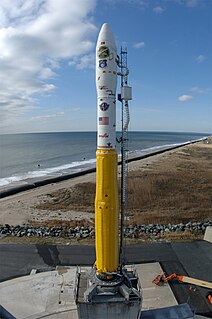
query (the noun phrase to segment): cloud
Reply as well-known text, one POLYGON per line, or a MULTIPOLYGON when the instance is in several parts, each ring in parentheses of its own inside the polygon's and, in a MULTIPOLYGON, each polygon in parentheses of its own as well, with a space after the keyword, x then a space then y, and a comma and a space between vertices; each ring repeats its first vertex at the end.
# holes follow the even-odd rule
POLYGON ((165 10, 165 9, 159 6, 155 7, 154 6, 153 11, 157 14, 162 14, 165 10))
POLYGON ((138 42, 134 44, 133 47, 137 49, 142 48, 146 47, 145 46, 145 43, 143 42, 138 42))
POLYGON ((74 65, 77 69, 81 70, 87 68, 92 68, 92 70, 95 66, 95 58, 94 54, 89 54, 84 56, 74 57, 69 63, 69 65, 74 65))
POLYGON ((185 5, 188 7, 195 7, 199 5, 202 0, 184 0, 185 5))
POLYGON ((191 100, 192 98, 193 100, 193 96, 189 95, 182 95, 178 97, 178 100, 181 102, 187 102, 191 100))
POLYGON ((131 5, 135 5, 139 7, 140 9, 145 10, 149 5, 149 0, 107 0, 106 3, 107 6, 109 2, 109 5, 118 6, 119 6, 121 2, 121 4, 126 3, 131 5))
POLYGON ((52 82, 56 77, 62 60, 67 62, 75 59, 74 65, 79 69, 89 67, 92 59, 90 53, 94 46, 92 36, 96 33, 97 29, 91 21, 91 15, 95 7, 96 0, 84 0, 72 1, 71 6, 69 0, 17 0, 15 1, 1 0, 0 5, 0 79, 1 86, 0 97, 0 127, 13 122, 19 115, 32 108, 36 105, 38 97, 42 95, 51 93, 56 87, 52 82))
POLYGON ((206 56, 202 55, 200 55, 196 57, 195 60, 199 63, 201 63, 205 61, 206 60, 206 56))
POLYGON ((54 114, 50 114, 38 116, 31 117, 31 120, 48 120, 48 119, 62 116, 66 113, 63 112, 58 112, 54 114))
POLYGON ((190 90, 195 93, 207 93, 209 90, 209 88, 201 88, 197 86, 195 86, 190 89, 190 90))
POLYGON ((205 0, 176 0, 174 1, 181 5, 185 5, 187 7, 192 8, 196 7, 205 3, 205 0))

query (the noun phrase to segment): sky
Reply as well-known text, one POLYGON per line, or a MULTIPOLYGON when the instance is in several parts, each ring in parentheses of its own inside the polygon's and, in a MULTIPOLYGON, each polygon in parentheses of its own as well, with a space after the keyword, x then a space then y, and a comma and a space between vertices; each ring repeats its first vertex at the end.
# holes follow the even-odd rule
MULTIPOLYGON (((129 131, 168 131, 212 133, 212 0, 59 0, 0 0, 0 134, 17 133, 75 131, 97 131, 97 102, 95 82, 95 48, 98 34, 103 23, 108 22, 113 31, 119 54, 121 47, 128 49, 129 84, 133 91, 133 99, 130 103, 130 119, 129 131)), ((121 128, 121 104, 117 101, 117 130, 121 128)), ((120 78, 116 92, 120 92, 120 78)))

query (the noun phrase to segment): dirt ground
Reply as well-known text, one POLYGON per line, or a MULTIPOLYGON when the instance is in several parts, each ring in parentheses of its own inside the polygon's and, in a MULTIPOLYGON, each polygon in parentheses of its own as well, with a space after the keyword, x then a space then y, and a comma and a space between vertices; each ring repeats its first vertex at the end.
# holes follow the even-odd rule
MULTIPOLYGON (((145 159, 132 162, 128 164, 128 182, 127 213, 125 218, 128 224, 155 223, 175 223, 189 221, 202 221, 212 217, 212 138, 207 139, 209 140, 181 147, 177 149, 145 159)), ((84 224, 93 224, 94 218, 95 178, 95 172, 84 176, 58 183, 45 186, 8 197, 0 199, 0 224, 20 225, 27 224, 57 225, 63 223, 67 225, 73 225, 77 223, 84 224)))
POLYGON ((202 221, 212 217, 212 144, 209 144, 201 142, 181 148, 166 155, 161 157, 154 165, 148 165, 145 171, 140 169, 129 172, 128 189, 128 210, 130 223, 135 224, 160 223, 164 224, 185 222, 192 221, 202 221))

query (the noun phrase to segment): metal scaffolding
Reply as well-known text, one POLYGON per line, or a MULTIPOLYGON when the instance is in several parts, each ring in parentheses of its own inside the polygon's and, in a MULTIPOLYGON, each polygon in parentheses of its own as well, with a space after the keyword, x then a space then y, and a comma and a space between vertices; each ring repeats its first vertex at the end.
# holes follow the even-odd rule
POLYGON ((127 206, 127 175, 128 171, 127 166, 127 160, 128 130, 128 126, 130 118, 129 113, 129 108, 128 101, 131 100, 131 89, 128 85, 128 75, 129 71, 127 67, 127 48, 121 48, 120 69, 121 67, 121 93, 122 115, 122 125, 121 148, 121 216, 120 239, 120 264, 125 263, 125 245, 126 247, 124 232, 124 225, 126 216, 127 206))

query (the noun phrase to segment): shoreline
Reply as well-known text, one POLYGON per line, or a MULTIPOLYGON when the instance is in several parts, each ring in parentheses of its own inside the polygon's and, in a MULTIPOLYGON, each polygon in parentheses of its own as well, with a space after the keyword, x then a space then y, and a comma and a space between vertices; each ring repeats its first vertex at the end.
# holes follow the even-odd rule
MULTIPOLYGON (((27 180, 23 180, 21 185, 15 186, 4 186, 0 187, 0 199, 13 195, 30 190, 43 186, 49 185, 49 184, 61 182, 78 177, 86 175, 91 173, 95 173, 96 171, 96 167, 88 169, 87 169, 77 172, 69 174, 66 174, 58 176, 46 176, 43 178, 31 178, 27 180)), ((185 142, 180 144, 161 149, 151 152, 142 155, 129 157, 127 161, 129 163, 136 161, 138 161, 144 159, 170 151, 177 149, 184 146, 194 144, 203 141, 207 140, 209 137, 205 137, 200 139, 192 141, 185 142)), ((119 161, 117 165, 121 165, 121 161, 119 161)))
MULTIPOLYGON (((211 165, 212 137, 205 141, 201 141, 192 144, 180 146, 167 150, 160 151, 130 159, 127 170, 128 170, 128 194, 126 225, 156 224, 160 224, 197 222, 212 218, 212 202, 210 189, 212 188, 212 169, 211 165)), ((19 225, 32 225, 36 227, 40 225, 53 227, 60 225, 64 227, 91 225, 93 225, 94 217, 94 206, 96 174, 94 172, 55 183, 51 183, 43 186, 34 188, 9 196, 0 199, 0 225, 8 224, 12 226, 19 225)))

